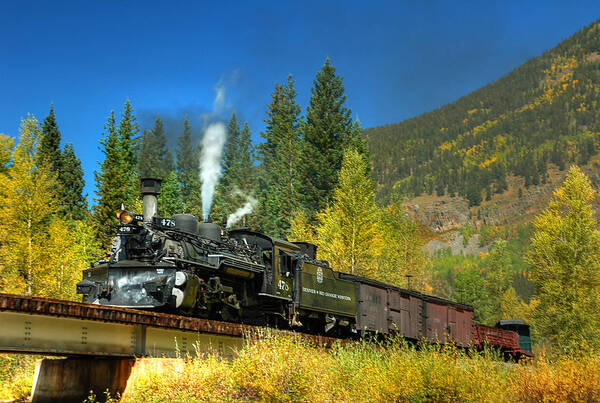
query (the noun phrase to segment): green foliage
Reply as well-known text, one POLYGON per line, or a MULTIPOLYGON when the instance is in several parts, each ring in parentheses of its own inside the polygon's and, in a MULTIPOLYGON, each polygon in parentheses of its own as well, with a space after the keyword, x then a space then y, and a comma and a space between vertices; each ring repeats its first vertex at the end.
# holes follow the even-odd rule
POLYGON ((72 144, 66 144, 63 150, 60 150, 61 134, 56 121, 53 105, 51 105, 50 112, 44 121, 41 127, 41 134, 37 151, 37 163, 41 165, 45 165, 57 176, 56 191, 62 215, 68 217, 79 219, 83 219, 87 206, 87 202, 82 193, 84 187, 83 170, 81 166, 81 162, 76 156, 72 144))
POLYGON ((129 209, 136 205, 139 198, 139 180, 134 168, 135 164, 136 134, 138 130, 131 104, 127 100, 118 128, 113 110, 105 125, 105 132, 100 140, 101 150, 105 156, 99 171, 95 171, 96 191, 97 198, 95 198, 96 204, 93 208, 93 217, 98 233, 98 237, 103 249, 107 249, 115 232, 115 227, 118 223, 116 213, 122 205, 129 209))
POLYGON ((182 198, 181 190, 177 175, 173 170, 166 177, 162 183, 161 188, 161 192, 158 198, 158 217, 170 217, 175 214, 183 212, 185 204, 182 198))
POLYGON ((67 143, 61 153, 61 157, 60 161, 61 169, 58 176, 58 179, 61 185, 60 189, 62 196, 63 210, 67 216, 77 220, 83 220, 87 211, 87 200, 83 194, 83 190, 85 183, 83 177, 84 173, 82 168, 80 159, 75 154, 73 147, 71 143, 67 143))
POLYGON ((481 274, 481 270, 476 266, 468 266, 457 269, 454 279, 454 289, 456 301, 465 304, 470 305, 474 307, 474 319, 479 322, 489 322, 488 319, 490 313, 488 293, 487 293, 485 280, 481 274))
POLYGON ((59 172, 61 168, 61 152, 60 150, 61 134, 58 128, 54 111, 53 104, 51 106, 49 114, 45 119, 41 127, 42 134, 40 135, 38 151, 38 162, 45 164, 54 172, 59 172))
POLYGON ((154 128, 150 131, 145 131, 142 137, 141 149, 138 160, 138 169, 140 177, 152 177, 164 180, 170 172, 174 170, 174 163, 172 154, 168 148, 167 144, 167 140, 162 121, 157 115, 154 128))
POLYGON ((485 286, 487 293, 487 302, 490 310, 489 315, 486 319, 486 322, 491 325, 495 324, 502 316, 501 303, 505 294, 512 284, 513 278, 513 272, 510 257, 507 248, 507 242, 503 240, 497 240, 492 247, 488 256, 485 260, 485 269, 484 273, 485 277, 485 286))
POLYGON ((96 204, 93 208, 94 214, 94 219, 98 232, 98 236, 102 245, 103 249, 107 249, 115 232, 114 227, 119 224, 115 213, 120 210, 121 205, 125 200, 126 189, 123 184, 125 174, 122 170, 122 154, 120 153, 119 138, 116 128, 116 122, 114 111, 112 111, 105 126, 105 131, 103 137, 100 141, 101 149, 105 156, 104 160, 100 165, 100 171, 95 171, 96 191, 97 198, 95 198, 96 204))
POLYGON ((424 242, 417 223, 408 217, 399 198, 394 198, 391 203, 380 211, 379 225, 383 238, 383 247, 378 260, 376 278, 382 281, 406 288, 423 290, 426 280, 426 271, 429 267, 429 260, 422 250, 424 242))
POLYGON ((128 206, 132 206, 139 197, 139 179, 136 173, 137 160, 138 140, 137 136, 139 129, 130 100, 128 99, 125 104, 121 116, 118 129, 119 137, 119 147, 121 154, 121 169, 125 183, 124 198, 123 203, 128 206))
POLYGON ((181 186, 180 190, 182 199, 184 203, 184 207, 183 211, 200 213, 201 205, 201 201, 199 173, 199 146, 194 145, 191 130, 187 116, 184 121, 184 130, 178 140, 178 147, 176 151, 177 161, 176 165, 177 169, 177 177, 181 186))
POLYGON ((233 113, 227 127, 227 140, 223 149, 222 175, 217 187, 211 215, 216 219, 221 219, 233 213, 240 208, 252 198, 255 191, 254 174, 254 153, 249 126, 246 122, 241 132, 239 126, 235 113, 233 113))
POLYGON ((527 62, 507 75, 443 107, 397 124, 392 124, 366 130, 370 150, 373 155, 373 173, 377 183, 382 185, 379 197, 386 201, 396 184, 404 194, 420 195, 438 189, 438 194, 458 194, 467 198, 472 207, 481 203, 483 193, 500 193, 507 189, 506 176, 510 174, 524 178, 526 187, 547 181, 547 164, 552 163, 563 169, 568 161, 584 164, 596 153, 600 130, 600 116, 597 112, 600 96, 597 84, 598 59, 597 50, 600 45, 599 22, 594 22, 554 48, 527 62))
POLYGON ((350 138, 354 138, 353 126, 350 116, 352 111, 344 106, 346 98, 343 82, 343 78, 336 74, 335 69, 328 58, 313 82, 312 94, 306 114, 306 120, 302 128, 304 136, 303 151, 303 193, 306 208, 310 211, 318 211, 323 209, 331 200, 333 190, 337 183, 338 173, 341 167, 345 148, 350 138))
POLYGON ((301 153, 300 120, 299 116, 301 109, 296 102, 296 92, 291 74, 285 85, 276 84, 272 97, 272 101, 268 106, 265 132, 260 132, 265 141, 257 147, 258 160, 261 164, 262 170, 259 176, 260 198, 259 213, 260 218, 259 225, 260 229, 275 236, 282 237, 288 236, 289 226, 289 221, 295 211, 301 208, 301 168, 300 161, 301 153))
POLYGON ((587 176, 576 166, 572 166, 561 188, 556 190, 547 210, 540 214, 534 221, 535 231, 526 257, 531 266, 531 277, 536 286, 540 302, 534 314, 535 325, 541 336, 547 338, 556 349, 569 350, 577 348, 585 343, 596 350, 600 349, 600 236, 591 203, 598 197, 587 176))

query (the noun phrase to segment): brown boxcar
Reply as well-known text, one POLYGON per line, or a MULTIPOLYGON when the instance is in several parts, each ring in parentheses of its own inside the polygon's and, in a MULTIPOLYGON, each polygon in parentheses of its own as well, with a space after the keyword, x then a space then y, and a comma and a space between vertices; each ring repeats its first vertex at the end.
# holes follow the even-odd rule
POLYGON ((434 342, 447 343, 451 342, 461 346, 467 346, 472 342, 473 332, 473 308, 469 306, 393 286, 369 279, 340 272, 340 278, 354 281, 356 285, 357 301, 357 309, 356 326, 358 330, 374 331, 382 333, 397 333, 407 338, 416 340, 422 337, 434 342))
POLYGON ((452 302, 431 296, 423 295, 424 305, 423 315, 425 323, 425 338, 441 343, 452 342, 460 346, 467 346, 471 343, 473 335, 473 309, 472 307, 452 302))

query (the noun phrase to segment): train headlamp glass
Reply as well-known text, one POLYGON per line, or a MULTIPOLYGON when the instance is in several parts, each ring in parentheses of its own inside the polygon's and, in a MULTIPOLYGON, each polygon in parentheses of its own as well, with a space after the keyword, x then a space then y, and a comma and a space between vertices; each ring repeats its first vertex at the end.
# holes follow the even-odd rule
POLYGON ((121 210, 116 214, 122 224, 128 224, 132 222, 133 218, 133 217, 130 212, 129 212, 125 210, 121 210))

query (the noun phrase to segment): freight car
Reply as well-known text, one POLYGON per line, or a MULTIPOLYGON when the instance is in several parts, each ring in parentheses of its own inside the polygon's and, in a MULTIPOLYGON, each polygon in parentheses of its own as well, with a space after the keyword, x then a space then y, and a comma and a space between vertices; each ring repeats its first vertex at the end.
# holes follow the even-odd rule
POLYGON ((411 340, 425 339, 432 342, 453 343, 459 346, 494 344, 512 354, 517 354, 519 335, 511 329, 490 328, 474 324, 472 307, 361 277, 332 270, 327 262, 316 259, 317 246, 304 242, 290 242, 246 229, 225 230, 213 223, 199 223, 196 217, 188 214, 177 214, 169 218, 156 218, 157 196, 160 192, 160 179, 145 178, 140 182, 143 199, 143 215, 134 214, 122 208, 117 214, 120 224, 108 258, 83 271, 83 279, 77 285, 77 292, 83 295, 83 302, 174 312, 193 316, 296 329, 304 332, 342 337, 365 334, 399 334, 411 340), (494 338, 493 333, 503 336, 494 338))

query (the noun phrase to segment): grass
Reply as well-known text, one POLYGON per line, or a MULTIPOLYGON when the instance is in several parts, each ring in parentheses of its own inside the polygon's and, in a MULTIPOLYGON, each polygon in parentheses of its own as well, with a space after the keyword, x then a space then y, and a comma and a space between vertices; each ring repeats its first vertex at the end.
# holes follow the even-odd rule
POLYGON ((376 343, 358 342, 325 350, 287 336, 268 336, 263 340, 252 341, 231 361, 223 360, 214 355, 176 360, 149 360, 135 370, 133 386, 126 391, 123 401, 130 402, 144 401, 155 402, 171 401, 184 402, 250 401, 283 402, 309 401, 320 402, 435 402, 600 401, 600 358, 592 355, 551 359, 544 356, 525 364, 505 363, 492 353, 470 353, 449 347, 423 346, 417 349, 399 340, 385 346, 376 343))
POLYGON ((35 370, 35 362, 41 357, 37 356, 14 354, 0 354, 0 400, 7 400, 24 399, 30 396, 32 388, 33 378, 35 370))
MULTIPOLYGON (((592 354, 573 356, 547 356, 542 353, 535 359, 522 364, 506 363, 492 352, 475 353, 444 346, 422 346, 416 348, 399 339, 386 344, 362 342, 335 345, 332 349, 324 349, 290 336, 267 334, 263 339, 250 340, 230 362, 210 353, 197 358, 161 359, 142 359, 137 362, 122 400, 126 402, 211 402, 234 401, 289 402, 389 402, 559 402, 600 401, 600 357, 592 354)), ((0 399, 24 398, 29 395, 36 357, 2 355, 0 374, 2 385, 0 399)), ((93 397, 88 401, 98 401, 93 397)))

